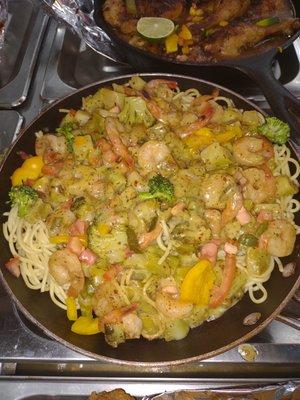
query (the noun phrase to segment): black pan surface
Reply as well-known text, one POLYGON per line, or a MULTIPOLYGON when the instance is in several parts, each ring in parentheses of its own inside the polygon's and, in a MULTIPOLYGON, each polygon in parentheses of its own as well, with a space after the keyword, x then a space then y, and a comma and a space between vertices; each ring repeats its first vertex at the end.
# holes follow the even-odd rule
MULTIPOLYGON (((273 271, 271 278, 265 286, 269 294, 268 299, 263 304, 257 305, 251 302, 247 295, 238 303, 221 317, 192 330, 186 338, 180 341, 166 342, 162 340, 147 341, 143 339, 126 342, 115 349, 106 344, 103 335, 81 336, 73 334, 70 330, 70 323, 63 311, 53 304, 47 293, 41 293, 28 289, 21 278, 17 279, 6 270, 4 264, 11 256, 8 245, 1 230, 0 239, 1 251, 0 255, 1 267, 0 277, 6 289, 21 311, 35 324, 51 337, 69 347, 95 359, 110 361, 121 364, 153 366, 164 365, 172 365, 194 360, 202 360, 228 350, 258 333, 277 315, 291 297, 299 285, 300 243, 298 239, 292 255, 283 262, 293 261, 297 263, 296 275, 284 279, 278 270, 273 271), (262 316, 257 326, 244 326, 242 322, 245 316, 253 312, 260 312, 262 316)), ((114 83, 124 83, 132 76, 128 75, 108 80, 99 82, 82 89, 53 104, 26 128, 7 156, 2 165, 0 173, 1 179, 0 206, 1 223, 5 220, 2 214, 10 208, 7 203, 10 186, 10 177, 14 171, 22 162, 17 152, 21 150, 32 154, 34 150, 35 133, 41 129, 53 132, 59 125, 62 115, 58 110, 62 108, 80 108, 82 98, 94 93, 99 87, 108 86, 114 83)), ((239 108, 260 110, 254 105, 240 96, 229 90, 206 81, 180 75, 158 74, 141 74, 145 80, 150 80, 155 78, 172 79, 178 82, 181 89, 193 87, 204 93, 211 93, 212 89, 216 87, 220 88, 220 94, 231 98, 239 108)))

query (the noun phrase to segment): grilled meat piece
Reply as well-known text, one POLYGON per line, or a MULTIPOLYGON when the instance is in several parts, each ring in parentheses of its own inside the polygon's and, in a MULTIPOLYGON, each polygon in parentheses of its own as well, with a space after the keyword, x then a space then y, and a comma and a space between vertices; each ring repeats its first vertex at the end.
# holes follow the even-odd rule
POLYGON ((126 10, 125 1, 123 0, 106 0, 103 7, 103 14, 105 21, 114 27, 120 27, 126 18, 126 10))
POLYGON ((296 30, 300 28, 300 19, 296 19, 290 18, 275 24, 268 27, 262 27, 250 22, 239 22, 225 29, 219 31, 208 40, 204 45, 204 51, 219 58, 228 58, 237 56, 245 49, 257 44, 267 38, 275 36, 287 36, 291 34, 296 30))
POLYGON ((250 5, 251 0, 223 0, 218 2, 218 6, 214 9, 213 13, 204 19, 200 22, 194 25, 193 30, 207 29, 213 27, 217 25, 223 21, 230 21, 238 17, 242 16, 246 12, 250 5))
POLYGON ((209 13, 214 11, 219 7, 220 3, 222 3, 223 0, 199 0, 193 2, 197 8, 199 8, 206 13, 209 13))
POLYGON ((257 20, 264 19, 270 17, 276 16, 285 18, 292 17, 292 10, 288 11, 287 6, 287 0, 253 0, 251 6, 247 12, 245 16, 246 19, 257 20))
MULTIPOLYGON (((174 20, 182 16, 185 11, 185 0, 157 0, 153 2, 149 2, 144 0, 136 0, 137 13, 137 17, 141 17, 145 16, 149 17, 154 16, 168 18, 174 20)), ((105 21, 114 27, 120 29, 122 33, 129 34, 135 33, 137 20, 127 13, 125 0, 106 0, 103 7, 103 14, 105 21)))
POLYGON ((136 0, 136 5, 139 17, 145 17, 143 16, 151 17, 161 17, 168 18, 172 20, 176 20, 177 18, 181 17, 185 10, 186 3, 185 0, 160 0, 152 1, 140 0, 136 0))
POLYGON ((133 397, 128 394, 122 389, 115 389, 115 390, 108 392, 102 392, 98 393, 94 392, 92 393, 88 400, 135 400, 134 397, 133 397))

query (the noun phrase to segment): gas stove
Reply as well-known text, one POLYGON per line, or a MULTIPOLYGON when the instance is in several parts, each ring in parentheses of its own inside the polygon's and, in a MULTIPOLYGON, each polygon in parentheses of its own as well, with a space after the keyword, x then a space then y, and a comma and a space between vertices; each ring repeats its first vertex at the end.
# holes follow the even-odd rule
MULTIPOLYGON (((280 316, 250 342, 258 349, 258 356, 254 362, 245 362, 235 348, 216 357, 197 363, 191 363, 169 368, 127 367, 96 361, 72 350, 47 337, 20 314, 2 287, 0 287, 0 375, 52 376, 85 376, 134 377, 143 379, 162 376, 174 379, 192 379, 210 378, 216 382, 220 376, 225 379, 253 379, 258 382, 257 377, 268 379, 300 378, 300 323, 299 294, 295 296, 280 316)), ((0 146, 3 153, 17 136, 22 125, 26 126, 39 112, 55 100, 68 94, 83 86, 99 80, 129 73, 137 72, 127 65, 115 63, 96 53, 69 30, 44 14, 33 0, 10 0, 9 5, 9 20, 6 39, 2 55, 0 73, 0 146)), ((282 53, 274 64, 274 74, 294 95, 300 98, 300 38, 294 44, 282 53)), ((233 72, 227 71, 217 76, 212 71, 209 75, 198 72, 200 78, 211 80, 235 90, 269 112, 268 105, 259 88, 246 76, 233 72)))

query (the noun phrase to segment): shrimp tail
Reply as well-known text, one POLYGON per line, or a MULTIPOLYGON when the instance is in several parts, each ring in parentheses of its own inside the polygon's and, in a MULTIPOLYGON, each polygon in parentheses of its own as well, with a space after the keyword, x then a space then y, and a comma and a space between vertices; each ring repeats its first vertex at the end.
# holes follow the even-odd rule
POLYGON ((162 228, 160 224, 157 224, 155 228, 152 231, 141 234, 138 240, 140 248, 143 249, 147 248, 152 242, 156 240, 159 235, 161 234, 162 230, 162 228))

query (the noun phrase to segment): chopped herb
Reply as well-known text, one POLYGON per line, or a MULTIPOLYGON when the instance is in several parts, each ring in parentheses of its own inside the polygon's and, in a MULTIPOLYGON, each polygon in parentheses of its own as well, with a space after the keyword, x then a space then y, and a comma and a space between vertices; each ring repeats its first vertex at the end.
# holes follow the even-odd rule
POLYGON ((73 130, 74 128, 72 123, 70 122, 66 122, 66 123, 56 130, 58 134, 64 136, 66 140, 66 142, 67 148, 69 152, 73 152, 73 148, 74 138, 73 130))

